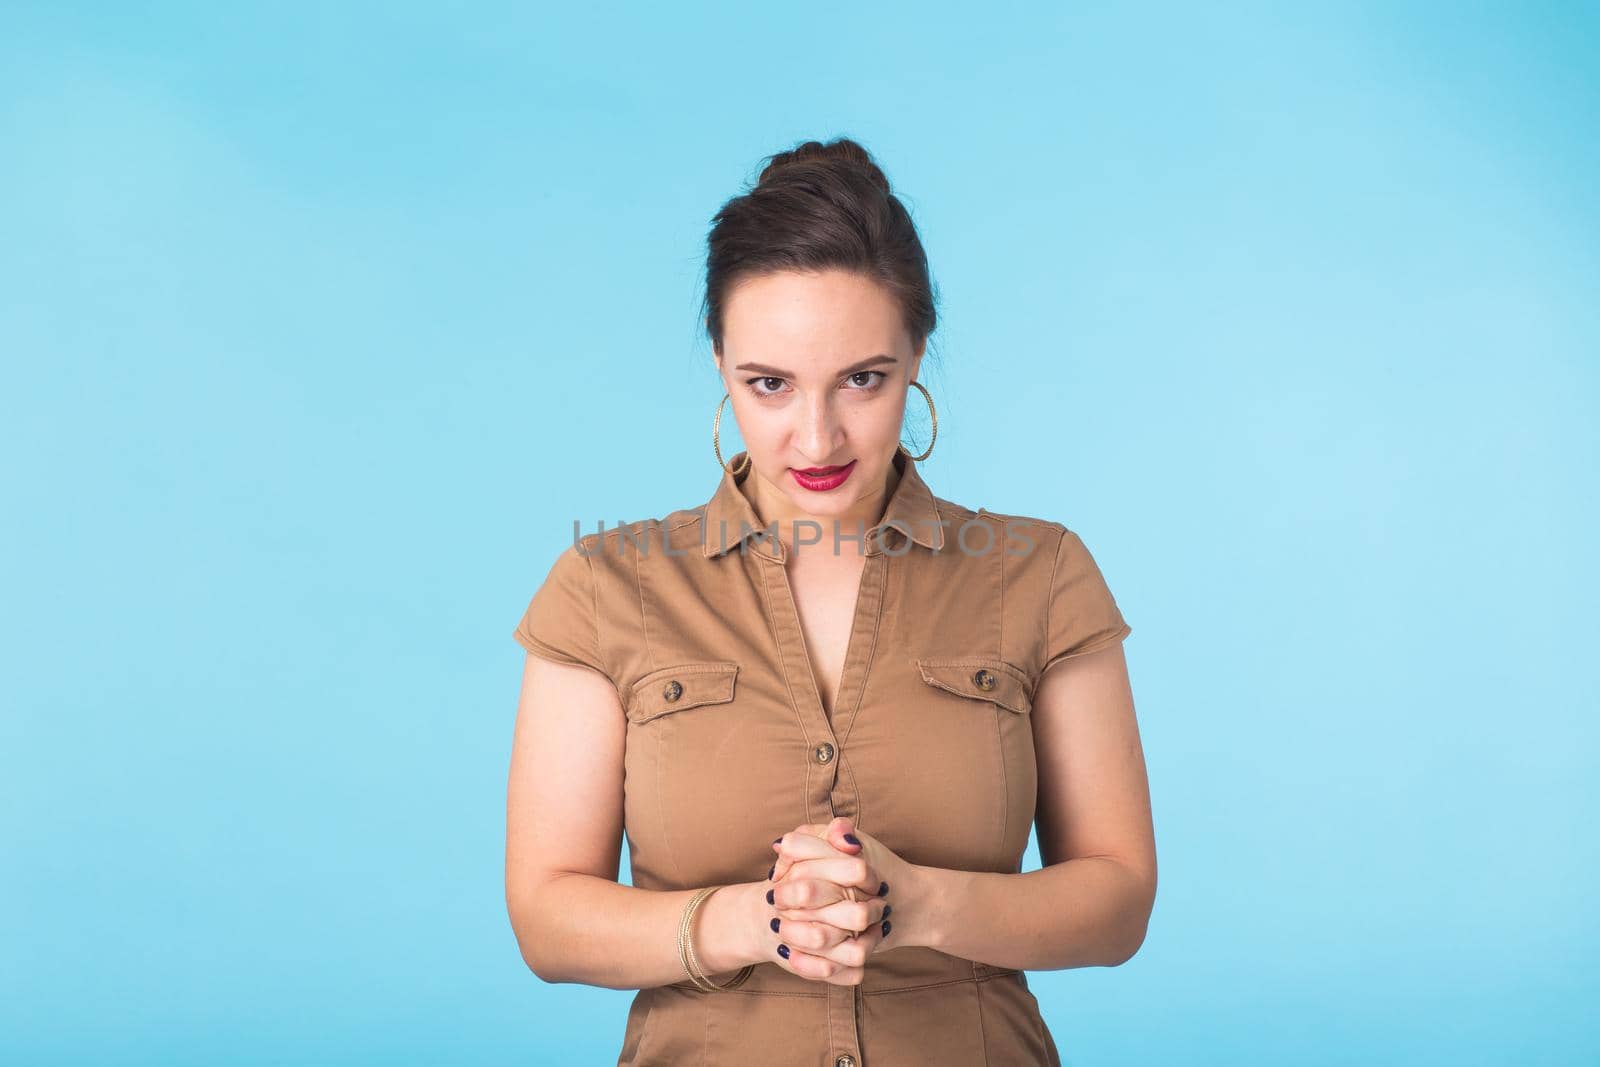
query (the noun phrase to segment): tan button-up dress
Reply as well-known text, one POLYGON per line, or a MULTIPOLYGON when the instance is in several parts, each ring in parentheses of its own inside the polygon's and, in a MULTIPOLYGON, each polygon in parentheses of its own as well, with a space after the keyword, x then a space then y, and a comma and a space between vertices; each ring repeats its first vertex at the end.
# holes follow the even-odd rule
MULTIPOLYGON (((1040 674, 1053 662, 1119 642, 1131 632, 1084 543, 1061 523, 964 507, 934 496, 911 461, 897 452, 901 476, 881 522, 864 539, 865 562, 832 717, 820 699, 775 527, 763 528, 738 478, 726 473, 708 504, 589 535, 560 554, 514 632, 531 654, 600 671, 614 683, 627 716, 624 816, 634 887, 663 891, 764 880, 773 859, 770 841, 797 826, 846 816, 912 863, 977 871, 1019 873, 1035 812, 1037 778, 1030 709, 1040 674)), ((685 980, 637 992, 628 1014, 618 1067, 962 1067, 1060 1064, 1058 1051, 1022 972, 957 957, 922 946, 896 948, 892 934, 868 960, 859 986, 839 986, 795 976, 774 957, 734 991, 705 992, 685 980)))

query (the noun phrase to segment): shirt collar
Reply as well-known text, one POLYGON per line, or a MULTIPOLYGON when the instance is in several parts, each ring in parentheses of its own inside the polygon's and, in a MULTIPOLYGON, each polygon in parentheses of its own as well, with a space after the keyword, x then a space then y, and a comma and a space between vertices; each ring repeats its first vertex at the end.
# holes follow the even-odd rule
MULTIPOLYGON (((901 475, 880 522, 866 529, 866 555, 877 555, 886 543, 897 548, 909 539, 935 552, 944 546, 944 528, 934 495, 918 473, 917 464, 897 448, 891 462, 901 475)), ((725 469, 716 493, 703 508, 702 534, 703 554, 707 557, 719 556, 753 538, 753 551, 779 562, 784 562, 786 549, 781 539, 774 536, 775 526, 763 526, 744 490, 754 468, 749 466, 737 477, 725 469)), ((743 450, 730 458, 728 466, 738 469, 746 454, 743 450)), ((852 532, 847 525, 841 524, 841 535, 852 532)), ((840 540, 841 549, 851 542, 840 540)))

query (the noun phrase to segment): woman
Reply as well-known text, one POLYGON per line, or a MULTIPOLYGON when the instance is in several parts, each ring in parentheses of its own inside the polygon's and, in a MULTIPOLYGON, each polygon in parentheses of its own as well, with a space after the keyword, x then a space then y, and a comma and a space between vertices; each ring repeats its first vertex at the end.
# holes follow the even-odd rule
POLYGON ((723 205, 709 236, 705 325, 746 451, 723 457, 719 403, 711 436, 722 479, 708 503, 584 538, 558 557, 514 632, 527 655, 508 787, 507 902, 525 962, 542 979, 638 990, 627 1019, 618 1065, 1017 1065, 1061 1062, 1023 970, 1120 965, 1142 944, 1157 876, 1144 767, 1121 642, 1130 631, 1085 544, 1061 523, 963 507, 931 493, 912 455, 899 441, 906 404, 916 379, 935 314, 925 255, 910 218, 867 153, 852 140, 805 144, 771 158, 754 190, 723 205), (1043 870, 1018 873, 1036 815, 1043 870), (622 828, 630 840, 632 886, 616 883, 622 828))

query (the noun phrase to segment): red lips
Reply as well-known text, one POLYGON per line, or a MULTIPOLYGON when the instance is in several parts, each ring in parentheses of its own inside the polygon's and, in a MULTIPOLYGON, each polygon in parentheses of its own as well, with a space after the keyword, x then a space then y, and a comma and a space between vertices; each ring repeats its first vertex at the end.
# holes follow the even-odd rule
POLYGON ((855 467, 856 461, 853 460, 846 464, 817 468, 791 468, 791 473, 797 484, 808 490, 820 492, 832 490, 843 484, 855 467))

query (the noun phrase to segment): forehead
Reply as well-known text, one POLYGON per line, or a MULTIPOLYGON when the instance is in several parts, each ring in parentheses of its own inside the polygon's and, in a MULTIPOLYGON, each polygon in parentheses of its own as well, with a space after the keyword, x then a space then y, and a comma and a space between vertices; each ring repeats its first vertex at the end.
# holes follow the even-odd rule
POLYGON ((849 272, 833 270, 813 273, 787 271, 744 279, 731 292, 724 309, 724 347, 732 356, 788 360, 797 364, 821 360, 858 359, 876 352, 898 353, 908 343, 898 306, 886 287, 865 276, 849 272))

